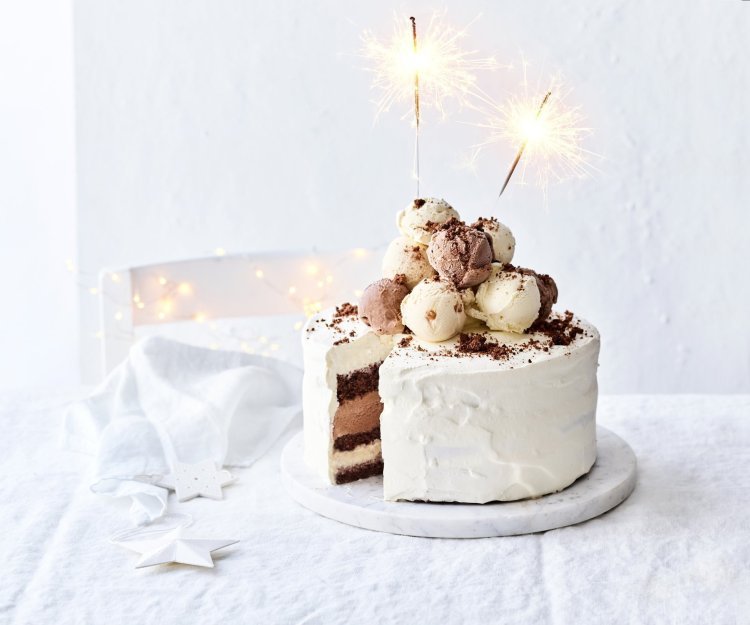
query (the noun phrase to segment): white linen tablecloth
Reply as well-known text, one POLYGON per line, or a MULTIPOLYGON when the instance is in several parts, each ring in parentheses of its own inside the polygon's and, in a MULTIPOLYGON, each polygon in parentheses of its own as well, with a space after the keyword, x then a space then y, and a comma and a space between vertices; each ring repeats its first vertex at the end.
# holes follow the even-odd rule
POLYGON ((64 404, 84 394, 0 395, 0 563, 0 624, 97 623, 105 624, 238 623, 320 624, 395 623, 626 623, 723 624, 750 623, 750 396, 602 396, 598 421, 629 441, 639 459, 637 489, 625 503, 601 517, 582 524, 535 535, 471 540, 424 539, 375 533, 330 521, 298 506, 284 493, 278 468, 282 441, 250 469, 236 471, 240 481, 226 488, 224 501, 197 499, 171 508, 195 516, 194 532, 218 538, 238 538, 241 543, 215 554, 215 570, 172 565, 134 570, 135 554, 108 542, 111 535, 127 526, 126 502, 117 503, 89 492, 92 458, 60 450, 57 443, 64 404))

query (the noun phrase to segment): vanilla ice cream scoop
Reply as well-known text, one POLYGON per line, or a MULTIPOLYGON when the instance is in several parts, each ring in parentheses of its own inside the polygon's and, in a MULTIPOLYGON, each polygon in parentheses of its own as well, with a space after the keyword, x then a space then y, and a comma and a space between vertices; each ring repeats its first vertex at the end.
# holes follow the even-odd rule
POLYGON ((453 218, 459 219, 459 215, 445 200, 433 198, 416 199, 408 206, 397 214, 397 227, 402 234, 424 245, 429 244, 433 232, 442 224, 453 218))
POLYGON ((527 330, 540 318, 546 318, 557 299, 557 289, 553 280, 548 275, 541 276, 531 270, 505 267, 499 263, 493 263, 489 278, 478 287, 474 304, 467 312, 470 316, 484 321, 491 330, 507 331, 521 333, 527 330))
POLYGON ((480 218, 472 225, 472 227, 485 233, 489 238, 493 249, 494 260, 502 264, 507 264, 512 262, 515 249, 515 239, 510 229, 495 218, 480 218))
POLYGON ((394 278, 400 274, 404 276, 404 283, 410 290, 423 279, 433 277, 435 273, 427 258, 427 247, 405 236, 401 236, 392 241, 385 252, 382 264, 382 273, 385 278, 394 278))
MULTIPOLYGON (((451 338, 462 330, 466 317, 464 296, 451 282, 434 279, 427 279, 416 285, 410 294, 405 297, 401 303, 401 311, 403 322, 418 338, 433 342, 440 342, 451 338)), ((471 298, 467 295, 467 301, 471 298)))

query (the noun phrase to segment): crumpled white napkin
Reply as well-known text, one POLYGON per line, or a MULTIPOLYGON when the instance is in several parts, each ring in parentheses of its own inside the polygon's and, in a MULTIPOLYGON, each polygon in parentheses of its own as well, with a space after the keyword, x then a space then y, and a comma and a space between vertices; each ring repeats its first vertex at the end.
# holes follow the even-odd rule
POLYGON ((236 352, 205 349, 153 336, 134 344, 128 356, 89 398, 72 406, 64 417, 63 444, 66 448, 96 455, 95 479, 91 487, 93 491, 117 497, 128 496, 132 498, 131 513, 136 524, 148 523, 165 514, 168 490, 147 482, 170 472, 173 461, 195 463, 210 459, 219 465, 248 466, 262 456, 301 411, 301 370, 280 360, 236 352))

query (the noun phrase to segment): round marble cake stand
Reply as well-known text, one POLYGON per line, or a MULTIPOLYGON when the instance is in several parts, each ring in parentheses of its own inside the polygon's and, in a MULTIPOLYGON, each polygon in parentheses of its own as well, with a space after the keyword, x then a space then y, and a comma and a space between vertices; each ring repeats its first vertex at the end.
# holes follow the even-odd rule
POLYGON ((289 441, 283 451, 281 460, 282 476, 287 491, 298 503, 323 516, 351 525, 376 531, 420 537, 473 538, 516 535, 539 532, 575 524, 597 517, 618 505, 630 495, 636 484, 636 457, 627 443, 608 429, 597 427, 598 458, 590 472, 562 491, 536 499, 482 504, 387 502, 382 498, 382 476, 373 477, 339 486, 330 485, 308 468, 303 459, 303 436, 301 432, 289 441))

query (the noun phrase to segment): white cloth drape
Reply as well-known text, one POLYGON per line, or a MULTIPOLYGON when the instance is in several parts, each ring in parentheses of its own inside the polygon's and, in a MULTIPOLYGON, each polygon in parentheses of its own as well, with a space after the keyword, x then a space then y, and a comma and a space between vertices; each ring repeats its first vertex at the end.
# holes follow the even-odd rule
POLYGON ((167 491, 148 482, 168 472, 174 461, 194 463, 210 459, 220 465, 248 466, 264 454, 300 412, 301 370, 276 359, 234 352, 205 349, 154 336, 135 344, 126 358, 88 399, 72 406, 65 416, 63 434, 64 447, 96 455, 96 465, 92 491, 118 497, 132 497, 131 513, 135 522, 141 524, 157 519, 166 511, 167 491))

